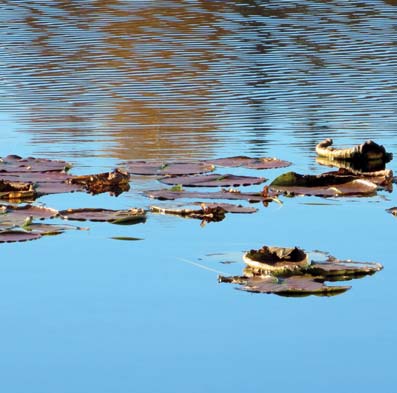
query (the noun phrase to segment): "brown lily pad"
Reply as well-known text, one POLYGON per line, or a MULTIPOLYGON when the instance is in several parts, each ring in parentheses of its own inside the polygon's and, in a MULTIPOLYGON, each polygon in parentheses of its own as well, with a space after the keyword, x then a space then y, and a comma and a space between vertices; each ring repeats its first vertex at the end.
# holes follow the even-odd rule
POLYGON ((28 205, 20 206, 0 205, 0 213, 1 213, 0 217, 8 216, 17 217, 21 217, 25 218, 27 217, 31 217, 35 219, 44 219, 56 217, 58 215, 58 211, 54 209, 41 206, 28 205))
POLYGON ((20 242, 27 241, 35 240, 40 238, 42 236, 38 233, 35 233, 26 231, 18 230, 2 230, 4 231, 0 231, 0 243, 20 242))
POLYGON ((242 285, 238 289, 249 292, 257 293, 274 294, 282 296, 294 296, 298 297, 312 295, 329 296, 342 293, 352 288, 349 286, 326 286, 323 281, 312 276, 306 275, 301 275, 299 276, 282 277, 266 276, 240 277, 227 277, 219 276, 219 282, 227 282, 242 285))
POLYGON ((62 233, 66 231, 67 230, 88 230, 88 228, 83 228, 74 226, 66 225, 49 224, 41 223, 32 223, 24 229, 33 233, 43 235, 41 236, 57 235, 62 233))
POLYGON ((217 166, 232 167, 242 167, 250 169, 270 169, 286 167, 290 166, 291 164, 290 162, 274 158, 263 157, 259 158, 253 158, 245 156, 233 156, 235 157, 220 158, 212 160, 208 160, 208 162, 217 166))
POLYGON ((12 182, 4 180, 0 180, 0 199, 9 200, 19 200, 30 199, 28 200, 34 199, 37 195, 32 183, 18 182, 12 182))
POLYGON ((332 257, 324 262, 315 262, 314 260, 306 270, 310 274, 323 277, 327 279, 334 279, 344 280, 373 274, 383 269, 382 265, 378 263, 372 262, 355 262, 348 260, 338 260, 332 257))
POLYGON ((316 153, 320 156, 335 160, 354 161, 359 162, 378 161, 389 162, 392 158, 392 154, 386 152, 384 146, 378 144, 371 140, 369 140, 359 145, 348 148, 342 148, 338 149, 333 147, 333 139, 328 138, 316 145, 316 153))
POLYGON ((146 215, 144 210, 142 209, 133 208, 128 210, 114 210, 95 208, 83 208, 79 209, 71 209, 63 210, 59 212, 60 215, 63 219, 80 221, 109 222, 115 224, 133 225, 134 224, 142 223, 146 221, 146 215))
POLYGON ((257 193, 244 193, 234 189, 224 189, 220 191, 216 192, 194 192, 186 191, 182 189, 179 191, 175 191, 171 189, 165 189, 161 190, 155 190, 145 191, 144 194, 148 197, 153 199, 166 200, 172 200, 184 198, 187 199, 196 199, 239 200, 245 200, 252 203, 259 202, 270 202, 274 200, 277 194, 270 194, 261 192, 257 193))
POLYGON ((155 206, 150 206, 150 211, 155 213, 180 216, 186 218, 190 218, 199 219, 205 222, 217 222, 222 221, 225 217, 226 212, 223 208, 219 206, 209 207, 203 204, 201 208, 193 209, 180 209, 166 208, 155 206))
POLYGON ((213 209, 219 207, 220 207, 228 213, 247 214, 255 213, 259 210, 256 208, 233 204, 227 203, 211 203, 195 202, 194 205, 198 205, 213 209))
POLYGON ((128 191, 130 187, 129 186, 130 175, 126 172, 117 168, 113 171, 104 173, 88 175, 78 176, 74 176, 66 182, 70 184, 83 186, 87 191, 95 195, 100 193, 109 192, 115 195, 118 195, 125 191, 128 191))
POLYGON ((127 170, 130 174, 139 175, 151 175, 160 176, 173 175, 171 176, 180 175, 191 175, 212 172, 215 168, 213 164, 202 162, 168 162, 150 161, 129 161, 121 164, 121 166, 127 170))
POLYGON ((305 267, 309 265, 309 260, 307 255, 303 250, 296 247, 292 248, 274 247, 263 246, 261 249, 255 250, 251 250, 243 255, 243 260, 250 268, 260 272, 270 272, 273 274, 277 274, 295 271, 300 271, 305 267))
POLYGON ((244 255, 243 259, 249 265, 244 270, 242 276, 219 277, 220 282, 239 284, 244 291, 262 293, 273 293, 286 296, 303 296, 311 294, 322 295, 331 295, 341 293, 350 288, 346 286, 329 286, 323 283, 327 281, 344 281, 374 274, 383 268, 381 264, 372 262, 356 262, 349 260, 340 260, 326 253, 320 253, 328 256, 326 260, 321 262, 317 261, 310 263, 306 252, 296 247, 292 248, 270 247, 265 246, 258 250, 252 250, 244 255))
POLYGON ((347 176, 336 176, 332 174, 310 175, 301 175, 294 172, 289 172, 278 177, 270 184, 269 189, 273 191, 293 195, 310 195, 327 197, 344 196, 363 196, 374 195, 377 189, 377 185, 367 180, 359 179, 347 176))
POLYGON ((171 185, 180 185, 188 187, 228 187, 246 186, 258 184, 262 183, 267 180, 261 177, 239 176, 228 174, 224 175, 218 174, 212 174, 208 175, 184 176, 172 177, 168 177, 160 179, 160 181, 166 184, 171 185))
POLYGON ((50 160, 41 158, 37 158, 31 157, 25 158, 15 155, 10 155, 0 159, 0 172, 12 172, 16 173, 27 172, 50 172, 54 171, 58 172, 67 171, 71 166, 71 164, 64 161, 58 160, 50 160))

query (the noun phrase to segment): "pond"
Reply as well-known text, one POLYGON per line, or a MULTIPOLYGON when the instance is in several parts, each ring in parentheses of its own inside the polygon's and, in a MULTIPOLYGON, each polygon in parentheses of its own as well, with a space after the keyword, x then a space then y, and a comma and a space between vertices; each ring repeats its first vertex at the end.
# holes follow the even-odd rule
MULTIPOLYGON (((164 392, 318 391, 394 392, 397 381, 394 364, 397 340, 395 244, 396 218, 385 210, 397 206, 396 192, 381 190, 371 197, 280 197, 282 204, 242 204, 259 208, 255 214, 228 214, 225 220, 201 225, 199 220, 148 213, 146 222, 126 227, 99 222, 78 223, 89 231, 70 231, 31 242, 0 244, 0 306, 2 321, 0 329, 0 385, 6 393, 164 392), (266 245, 321 250, 343 259, 380 262, 385 268, 373 276, 351 281, 351 290, 333 297, 285 297, 239 291, 234 284, 218 283, 218 275, 240 275, 244 267, 243 252, 266 245)), ((304 174, 317 174, 331 170, 316 163, 315 145, 326 138, 333 138, 336 146, 351 146, 372 138, 397 155, 396 35, 397 2, 387 1, 238 1, 173 0, 169 1, 0 1, 0 158, 12 154, 65 160, 73 164, 72 174, 108 172, 126 160, 199 160, 241 155, 256 157, 275 157, 292 162, 291 167, 256 171, 244 168, 217 168, 217 173, 266 177, 270 181, 289 170, 304 174)), ((75 193, 42 196, 35 203, 60 210, 69 208, 146 209, 151 205, 175 206, 183 201, 158 202, 145 197, 144 191, 168 187, 153 177, 132 175, 130 190, 119 195, 75 193)), ((260 191, 264 185, 243 187, 243 191, 260 191)), ((386 166, 397 172, 396 160, 386 166)))

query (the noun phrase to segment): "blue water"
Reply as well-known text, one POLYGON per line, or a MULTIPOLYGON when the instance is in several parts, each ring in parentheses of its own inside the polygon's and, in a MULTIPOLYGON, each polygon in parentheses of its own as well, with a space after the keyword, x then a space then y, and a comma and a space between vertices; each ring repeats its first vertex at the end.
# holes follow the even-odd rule
MULTIPOLYGON (((119 226, 103 223, 79 223, 90 231, 73 231, 27 243, 1 244, 0 279, 0 388, 8 393, 240 392, 244 391, 311 392, 395 392, 397 384, 394 362, 397 340, 395 239, 396 219, 384 210, 396 205, 396 192, 381 191, 371 198, 283 198, 283 206, 273 203, 252 215, 228 215, 224 221, 200 227, 198 221, 149 214, 146 224, 119 226), (264 244, 327 251, 339 258, 383 263, 385 269, 373 276, 350 282, 352 290, 335 297, 284 298, 272 295, 251 294, 235 290, 232 284, 217 284, 217 274, 240 274, 244 266, 240 258, 244 251, 264 244), (143 238, 132 242, 112 240, 115 235, 143 238)), ((302 173, 319 173, 330 170, 315 163, 314 145, 326 137, 333 137, 338 146, 359 143, 371 137, 397 155, 397 102, 395 76, 397 71, 395 36, 397 17, 395 1, 303 1, 298 4, 287 1, 181 1, 135 1, 94 2, 0 1, 0 156, 15 154, 67 160, 74 164, 73 173, 93 173, 111 169, 124 159, 173 159, 221 157, 231 155, 274 156, 294 162, 289 169, 302 173)), ((141 191, 163 186, 154 179, 135 176, 130 191, 119 196, 72 194, 46 196, 37 201, 54 208, 97 207, 120 209, 161 203, 147 199, 141 191)), ((221 168, 222 173, 261 175, 272 179, 287 169, 263 171, 221 168)), ((387 165, 396 172, 396 162, 387 165)))

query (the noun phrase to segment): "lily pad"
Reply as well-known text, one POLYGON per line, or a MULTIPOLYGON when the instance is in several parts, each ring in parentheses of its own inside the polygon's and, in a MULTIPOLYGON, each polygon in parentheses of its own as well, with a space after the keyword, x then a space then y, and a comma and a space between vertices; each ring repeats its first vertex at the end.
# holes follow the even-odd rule
POLYGON ((25 230, 30 231, 36 234, 38 233, 39 234, 43 236, 47 235, 57 235, 62 233, 66 231, 67 230, 88 230, 88 228, 84 228, 68 225, 47 224, 45 223, 31 223, 30 225, 25 228, 25 230))
POLYGON ((305 252, 297 247, 292 248, 274 247, 263 246, 260 250, 251 250, 243 255, 243 261, 251 268, 261 272, 270 272, 273 274, 287 273, 294 271, 300 271, 309 265, 309 258, 305 252))
POLYGON ((198 205, 207 207, 208 208, 212 209, 220 207, 228 213, 247 214, 254 213, 258 211, 258 209, 256 208, 233 204, 227 203, 211 203, 195 202, 194 205, 198 205))
POLYGON ((180 185, 188 187, 229 187, 246 186, 258 184, 262 183, 267 180, 261 177, 239 176, 228 174, 224 175, 218 174, 212 174, 208 175, 185 176, 171 177, 166 177, 159 180, 165 184, 172 185, 180 185))
POLYGON ((37 195, 32 183, 18 182, 12 182, 4 180, 0 180, 0 199, 9 200, 23 200, 30 199, 28 200, 34 199, 37 195))
POLYGON ((150 209, 151 212, 155 213, 180 216, 186 218, 190 218, 199 219, 205 222, 217 222, 222 221, 225 217, 226 212, 221 206, 207 207, 204 203, 201 208, 193 209, 180 209, 166 208, 155 206, 151 206, 150 209))
POLYGON ((348 260, 338 260, 334 258, 331 258, 325 262, 315 262, 314 260, 306 270, 310 274, 323 277, 329 280, 345 280, 373 274, 383 269, 381 264, 373 262, 355 262, 348 260))
POLYGON ((59 160, 50 160, 42 158, 37 158, 31 157, 25 158, 15 155, 10 155, 0 159, 0 172, 13 172, 17 173, 26 172, 49 172, 54 171, 59 172, 66 171, 71 168, 71 164, 67 162, 59 160))
POLYGON ((35 233, 26 231, 18 230, 2 230, 4 231, 0 231, 0 243, 20 242, 27 241, 35 240, 41 238, 41 236, 39 233, 35 233))
POLYGON ((201 199, 234 200, 245 200, 252 203, 259 202, 270 202, 274 200, 277 194, 278 193, 270 194, 261 192, 255 193, 243 193, 238 190, 234 189, 224 189, 220 191, 216 192, 193 192, 182 190, 178 191, 174 191, 169 189, 164 189, 162 190, 155 190, 145 191, 144 194, 148 197, 153 199, 166 200, 172 200, 184 198, 187 199, 201 199))
POLYGON ((199 174, 208 172, 212 172, 215 168, 213 164, 202 162, 168 162, 152 161, 129 161, 121 164, 121 166, 127 170, 130 174, 139 175, 155 175, 159 176, 172 175, 188 175, 199 174))
POLYGON ((36 206, 28 204, 29 205, 22 206, 0 205, 0 214, 1 212, 0 218, 5 216, 8 217, 21 217, 25 218, 30 216, 36 219, 44 219, 56 217, 58 215, 58 211, 54 209, 41 206, 36 206))
POLYGON ((219 276, 218 281, 238 284, 242 285, 238 289, 249 292, 257 293, 274 294, 282 296, 294 296, 298 297, 312 295, 329 296, 343 293, 351 288, 350 286, 327 286, 320 280, 312 276, 301 275, 301 276, 280 277, 268 276, 238 277, 231 278, 219 276))
POLYGON ((270 169, 286 167, 290 166, 291 164, 290 162, 274 158, 265 157, 253 158, 245 156, 233 156, 235 157, 220 158, 212 160, 208 160, 208 162, 217 166, 232 167, 242 167, 250 169, 270 169))
POLYGON ((333 139, 328 138, 316 145, 316 153, 320 156, 335 160, 356 161, 366 162, 371 161, 380 161, 387 162, 392 159, 392 154, 386 152, 385 148, 371 140, 365 141, 363 144, 347 148, 338 149, 333 147, 333 139))
POLYGON ((129 183, 130 177, 128 173, 120 169, 117 168, 113 171, 104 173, 88 175, 78 176, 74 176, 66 182, 70 184, 83 186, 87 191, 95 195, 100 193, 109 192, 117 196, 123 192, 129 190, 129 183))
POLYGON ((146 215, 144 210, 142 209, 133 208, 128 210, 115 210, 95 208, 83 208, 79 209, 71 209, 63 210, 59 212, 60 215, 63 219, 80 221, 109 222, 115 224, 134 225, 132 224, 144 223, 146 220, 146 215))
POLYGON ((374 274, 383 268, 381 264, 373 262, 357 262, 349 260, 340 260, 326 253, 317 251, 315 254, 327 255, 326 261, 314 261, 310 263, 306 252, 296 247, 292 248, 272 247, 265 246, 258 250, 252 250, 244 255, 243 260, 249 265, 244 270, 242 276, 219 276, 219 282, 239 284, 244 291, 262 293, 273 293, 288 296, 303 296, 311 294, 322 295, 331 295, 341 293, 349 289, 349 286, 329 286, 324 283, 328 281, 344 281, 374 274))
POLYGON ((293 172, 289 172, 278 177, 270 184, 269 189, 276 192, 279 192, 291 195, 309 195, 329 197, 344 196, 364 196, 374 195, 377 189, 377 185, 367 180, 359 179, 347 176, 336 176, 332 174, 310 175, 303 175, 293 172))

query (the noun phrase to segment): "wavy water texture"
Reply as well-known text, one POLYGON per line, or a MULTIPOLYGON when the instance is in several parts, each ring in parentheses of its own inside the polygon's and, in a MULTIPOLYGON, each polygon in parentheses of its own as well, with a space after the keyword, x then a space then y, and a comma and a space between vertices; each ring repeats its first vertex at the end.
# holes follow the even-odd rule
POLYGON ((265 154, 288 142, 308 154, 319 140, 325 137, 360 140, 372 138, 391 143, 397 128, 396 82, 397 68, 396 46, 397 14, 394 1, 302 1, 298 4, 286 1, 158 1, 32 1, 16 2, 11 0, 0 3, 0 91, 0 110, 12 118, 19 132, 29 136, 45 155, 60 151, 73 156, 100 155, 121 159, 188 156, 214 156, 223 151, 240 151, 247 154, 265 154))

